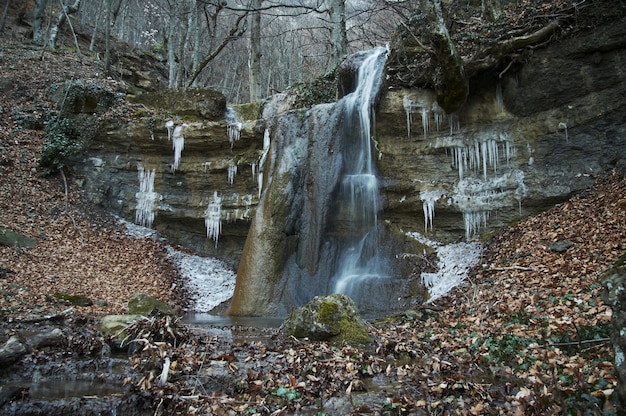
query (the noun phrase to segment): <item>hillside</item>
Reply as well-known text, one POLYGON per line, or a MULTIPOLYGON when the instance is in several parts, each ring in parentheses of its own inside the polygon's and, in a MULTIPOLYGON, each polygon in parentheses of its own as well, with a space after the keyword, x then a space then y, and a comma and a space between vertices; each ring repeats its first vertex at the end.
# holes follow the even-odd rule
MULTIPOLYGON (((612 311, 602 302, 602 272, 626 250, 626 179, 621 171, 598 176, 595 187, 536 217, 527 218, 489 239, 484 260, 466 285, 433 305, 417 305, 413 311, 372 324, 373 348, 363 349, 342 345, 275 339, 270 343, 194 336, 186 327, 175 327, 180 344, 165 338, 146 336, 148 346, 130 359, 137 372, 127 382, 133 397, 153 409, 160 406, 166 413, 211 411, 217 414, 267 413, 286 414, 302 409, 323 410, 329 414, 576 414, 609 414, 617 412, 609 401, 617 384, 609 336, 612 311), (211 393, 200 393, 186 381, 204 371, 203 362, 224 363, 224 378, 233 384, 219 386, 211 393), (160 387, 148 376, 160 373, 166 355, 179 364, 170 383, 160 387)), ((133 293, 145 292, 182 309, 186 301, 177 274, 161 242, 130 237, 116 219, 85 201, 71 168, 67 170, 67 192, 62 175, 43 176, 39 161, 46 117, 53 109, 46 93, 51 84, 69 79, 97 79, 102 82, 119 83, 103 75, 101 62, 66 49, 42 53, 14 33, 0 40, 0 225, 37 240, 35 248, 0 247, 0 303, 1 343, 24 328, 20 323, 29 318, 56 314, 68 308, 67 303, 54 297, 55 293, 84 295, 96 303, 89 307, 77 307, 74 314, 89 316, 125 312, 126 302, 133 293)), ((155 322, 162 327, 142 328, 152 336, 174 324, 155 322)), ((46 351, 33 353, 43 361, 46 351)))

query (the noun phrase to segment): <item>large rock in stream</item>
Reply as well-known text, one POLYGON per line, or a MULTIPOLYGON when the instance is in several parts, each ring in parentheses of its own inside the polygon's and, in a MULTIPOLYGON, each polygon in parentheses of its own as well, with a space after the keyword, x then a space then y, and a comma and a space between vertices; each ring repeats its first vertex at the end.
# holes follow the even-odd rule
POLYGON ((347 296, 340 294, 333 294, 326 296, 317 296, 308 303, 290 313, 285 320, 284 325, 288 334, 300 338, 308 338, 312 340, 331 341, 358 343, 366 343, 371 341, 365 323, 361 318, 353 301, 347 296))

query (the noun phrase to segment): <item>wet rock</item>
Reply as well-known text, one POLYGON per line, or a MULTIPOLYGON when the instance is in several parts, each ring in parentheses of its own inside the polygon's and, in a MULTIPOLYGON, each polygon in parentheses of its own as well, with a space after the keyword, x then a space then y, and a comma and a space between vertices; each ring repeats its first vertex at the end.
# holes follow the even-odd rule
POLYGON ((175 315, 175 310, 164 302, 149 295, 139 293, 141 294, 135 294, 128 302, 128 312, 132 315, 151 315, 156 313, 160 313, 166 315, 175 315))
POLYGON ((353 301, 347 296, 340 294, 333 294, 328 296, 316 296, 313 300, 289 314, 284 324, 289 334, 299 338, 308 338, 312 340, 319 340, 342 341, 358 343, 366 343, 371 341, 364 322, 361 318, 353 301))
POLYGON ((129 326, 142 317, 139 313, 134 315, 108 315, 103 317, 100 324, 100 329, 105 337, 111 337, 113 345, 116 349, 121 349, 127 341, 126 339, 128 335, 127 330, 129 326))

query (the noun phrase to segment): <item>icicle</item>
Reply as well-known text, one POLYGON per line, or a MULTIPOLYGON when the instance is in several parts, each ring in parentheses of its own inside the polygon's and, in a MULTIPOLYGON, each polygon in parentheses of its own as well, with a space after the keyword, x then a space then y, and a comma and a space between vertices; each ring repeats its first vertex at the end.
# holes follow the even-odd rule
POLYGON ((135 194, 137 202, 135 216, 135 222, 139 225, 150 228, 156 216, 156 202, 158 199, 158 194, 154 192, 154 184, 156 169, 145 171, 143 166, 140 162, 138 165, 139 191, 135 194))
POLYGON ((203 162, 202 165, 205 173, 206 171, 207 173, 207 169, 210 169, 211 162, 209 161, 205 161, 207 162, 203 162))
POLYGON ((248 219, 250 216, 250 211, 252 203, 252 197, 251 193, 246 195, 242 197, 242 202, 245 208, 245 211, 243 215, 242 214, 242 219, 248 219))
POLYGON ((424 221, 425 225, 425 231, 427 231, 430 225, 431 232, 433 228, 433 221, 435 209, 435 203, 445 194, 439 190, 434 190, 432 191, 425 191, 420 193, 420 198, 423 202, 424 221))
POLYGON ((436 131, 440 131, 440 129, 442 125, 445 118, 445 113, 441 107, 440 107, 436 101, 432 105, 432 111, 435 123, 436 129, 436 131))
POLYGON ((254 180, 256 175, 257 162, 253 162, 250 164, 251 168, 252 176, 252 180, 254 180))
POLYGON ((242 126, 242 122, 234 122, 236 123, 232 123, 228 124, 227 128, 227 132, 230 144, 232 150, 234 142, 239 141, 241 133, 242 126))
POLYGON ((234 166, 228 166, 227 170, 228 174, 228 181, 230 185, 233 185, 235 176, 236 176, 237 170, 237 165, 232 165, 234 166))
POLYGON ((411 136, 412 110, 412 102, 407 96, 403 96, 403 106, 406 114, 407 128, 407 137, 410 138, 411 136))
POLYGON ((166 129, 167 127, 168 135, 168 141, 172 139, 171 138, 174 128, 174 123, 172 120, 168 120, 165 124, 166 129))
POLYGON ((483 227, 486 227, 487 221, 491 211, 478 211, 476 212, 463 212, 463 216, 465 227, 466 240, 470 240, 473 235, 480 229, 483 227))
POLYGON ((429 131, 429 117, 428 110, 424 107, 422 107, 421 110, 422 121, 424 136, 425 140, 427 136, 427 132, 429 131))
POLYGON ((455 133, 460 131, 460 120, 458 114, 454 113, 449 115, 450 133, 451 134, 455 133))
POLYGON ((568 128, 566 123, 564 122, 560 122, 558 126, 559 129, 563 129, 565 133, 566 144, 567 143, 569 143, 568 128))
POLYGON ((498 82, 496 86, 496 112, 499 114, 503 112, 504 112, 503 94, 502 90, 502 86, 500 82, 498 82))
POLYGON ((270 147, 271 143, 269 131, 267 128, 264 133, 263 152, 260 158, 258 170, 259 170, 258 177, 258 181, 259 199, 262 191, 263 179, 263 170, 266 159, 269 152, 270 147))
POLYGON ((218 196, 217 190, 214 194, 212 202, 209 203, 204 213, 207 238, 212 238, 215 242, 215 247, 217 247, 218 243, 219 236, 221 232, 222 227, 221 218, 221 208, 222 198, 218 196))
POLYGON ((172 166, 173 173, 179 167, 182 151, 184 148, 184 142, 183 131, 187 124, 183 124, 175 127, 172 138, 173 140, 174 158, 174 162, 172 166))

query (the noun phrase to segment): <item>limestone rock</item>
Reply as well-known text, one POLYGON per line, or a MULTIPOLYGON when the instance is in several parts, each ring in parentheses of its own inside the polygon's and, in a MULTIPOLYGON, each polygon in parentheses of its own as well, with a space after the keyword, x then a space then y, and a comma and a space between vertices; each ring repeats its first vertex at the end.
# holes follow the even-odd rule
POLYGON ((353 301, 345 295, 339 294, 324 296, 317 296, 307 304, 291 312, 286 319, 284 325, 289 334, 299 338, 308 338, 312 340, 321 340, 340 341, 360 343, 366 343, 370 341, 365 324, 359 314, 353 301))
POLYGON ((626 254, 623 254, 609 269, 605 274, 604 285, 605 287, 604 300, 613 310, 612 321, 612 329, 611 342, 612 340, 615 356, 615 368, 618 378, 618 384, 616 390, 616 403, 618 408, 626 409, 626 361, 625 357, 626 351, 626 254))
POLYGON ((118 349, 122 348, 123 343, 128 346, 129 340, 125 340, 129 333, 125 330, 137 320, 142 318, 142 315, 137 314, 133 315, 127 314, 122 314, 120 315, 108 315, 103 317, 100 324, 101 330, 104 336, 111 337, 114 347, 118 349))
POLYGON ((226 99, 224 95, 217 91, 209 89, 182 89, 159 91, 147 93, 136 96, 130 98, 131 101, 144 104, 155 108, 159 108, 180 116, 188 116, 200 118, 207 120, 218 120, 223 118, 226 111, 226 99))

